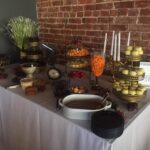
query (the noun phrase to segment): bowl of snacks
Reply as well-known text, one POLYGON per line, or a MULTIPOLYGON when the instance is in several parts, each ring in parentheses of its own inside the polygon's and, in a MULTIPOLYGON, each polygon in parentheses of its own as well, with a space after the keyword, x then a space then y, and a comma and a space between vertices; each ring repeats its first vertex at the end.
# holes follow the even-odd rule
POLYGON ((89 53, 88 49, 81 47, 79 48, 73 48, 68 50, 67 52, 67 56, 72 57, 77 57, 88 56, 89 54, 89 53))
POLYGON ((88 60, 84 59, 76 59, 72 60, 68 62, 68 66, 71 68, 76 68, 76 69, 80 68, 84 68, 88 66, 89 66, 89 64, 88 60))
POLYGON ((71 93, 78 94, 82 94, 87 92, 87 91, 86 87, 77 85, 78 86, 72 86, 71 89, 71 93))
POLYGON ((36 71, 37 65, 36 63, 24 63, 20 65, 20 66, 22 70, 27 76, 28 77, 32 78, 33 77, 33 73, 36 71))

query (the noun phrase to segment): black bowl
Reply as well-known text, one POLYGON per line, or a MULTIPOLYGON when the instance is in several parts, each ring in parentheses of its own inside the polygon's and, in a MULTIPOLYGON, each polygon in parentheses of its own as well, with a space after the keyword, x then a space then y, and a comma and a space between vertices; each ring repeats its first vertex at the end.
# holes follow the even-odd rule
POLYGON ((91 122, 91 130, 97 135, 101 137, 109 139, 113 138, 117 138, 117 137, 121 136, 122 132, 123 134, 124 126, 124 118, 121 114, 116 111, 112 111, 108 110, 109 111, 102 111, 96 112, 92 115, 91 122))

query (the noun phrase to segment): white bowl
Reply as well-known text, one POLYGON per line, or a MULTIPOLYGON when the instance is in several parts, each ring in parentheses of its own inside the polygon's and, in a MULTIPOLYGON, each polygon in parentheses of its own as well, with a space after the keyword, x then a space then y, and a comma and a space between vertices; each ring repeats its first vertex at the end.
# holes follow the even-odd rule
POLYGON ((103 103, 103 107, 94 109, 95 110, 91 109, 87 109, 73 108, 66 106, 67 102, 73 101, 77 101, 81 100, 85 101, 86 104, 86 101, 91 100, 98 100, 102 102, 102 99, 104 99, 100 96, 89 94, 73 94, 68 96, 67 95, 64 99, 60 99, 59 101, 59 105, 63 108, 63 113, 65 117, 72 119, 85 120, 89 120, 91 119, 91 115, 95 112, 103 110, 106 110, 110 108, 111 107, 111 103, 110 101, 106 101, 103 103))
POLYGON ((23 72, 27 74, 27 77, 32 77, 33 73, 36 71, 37 65, 38 64, 32 63, 23 63, 25 64, 21 64, 21 68, 23 72))

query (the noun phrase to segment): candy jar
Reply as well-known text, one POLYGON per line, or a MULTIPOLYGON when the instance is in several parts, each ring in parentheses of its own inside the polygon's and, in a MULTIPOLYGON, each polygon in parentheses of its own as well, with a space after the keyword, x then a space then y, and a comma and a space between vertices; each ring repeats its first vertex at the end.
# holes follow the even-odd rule
POLYGON ((95 86, 98 86, 98 79, 103 73, 105 65, 105 58, 103 54, 99 52, 95 52, 92 54, 91 61, 91 70, 93 74, 95 77, 96 81, 95 82, 95 86))

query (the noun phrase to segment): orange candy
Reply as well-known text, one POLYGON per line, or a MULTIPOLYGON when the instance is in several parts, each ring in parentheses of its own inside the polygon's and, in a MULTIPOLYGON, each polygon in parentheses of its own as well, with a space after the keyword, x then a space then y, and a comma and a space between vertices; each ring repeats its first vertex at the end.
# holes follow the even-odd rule
POLYGON ((105 64, 105 58, 100 55, 96 55, 96 54, 92 57, 91 62, 91 67, 93 74, 97 77, 101 76, 103 72, 105 64))
POLYGON ((88 50, 84 48, 82 48, 78 50, 76 49, 72 49, 67 52, 67 55, 72 56, 85 56, 89 54, 88 50))

